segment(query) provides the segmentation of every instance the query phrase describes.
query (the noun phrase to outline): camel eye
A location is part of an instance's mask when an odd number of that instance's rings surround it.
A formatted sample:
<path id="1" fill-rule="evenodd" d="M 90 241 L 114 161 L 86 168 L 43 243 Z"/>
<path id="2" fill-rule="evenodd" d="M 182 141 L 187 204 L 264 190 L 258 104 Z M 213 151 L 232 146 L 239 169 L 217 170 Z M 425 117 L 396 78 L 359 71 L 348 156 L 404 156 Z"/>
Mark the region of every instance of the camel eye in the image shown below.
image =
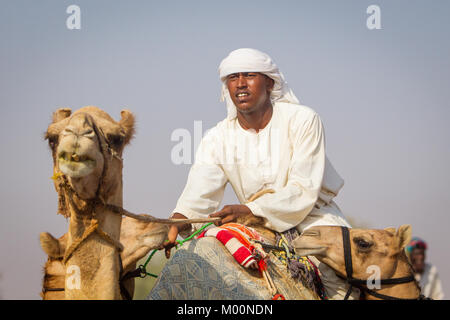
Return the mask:
<path id="1" fill-rule="evenodd" d="M 357 238 L 355 239 L 354 240 L 355 243 L 360 249 L 365 250 L 369 249 L 372 245 L 373 244 L 361 238 Z"/>
<path id="2" fill-rule="evenodd" d="M 118 134 L 109 134 L 108 136 L 108 140 L 112 147 L 114 147 L 118 148 L 122 145 L 124 141 L 124 137 L 122 135 Z"/>
<path id="3" fill-rule="evenodd" d="M 58 143 L 58 136 L 56 135 L 52 135 L 48 134 L 47 133 L 46 138 L 48 141 L 50 148 L 54 149 Z"/>

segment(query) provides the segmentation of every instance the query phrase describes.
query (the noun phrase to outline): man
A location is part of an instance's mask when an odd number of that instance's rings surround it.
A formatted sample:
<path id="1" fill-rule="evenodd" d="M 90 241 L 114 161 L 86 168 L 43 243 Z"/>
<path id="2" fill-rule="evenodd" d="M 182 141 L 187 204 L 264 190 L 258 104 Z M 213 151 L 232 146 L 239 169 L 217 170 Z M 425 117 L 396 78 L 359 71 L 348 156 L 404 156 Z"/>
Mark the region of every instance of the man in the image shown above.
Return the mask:
<path id="1" fill-rule="evenodd" d="M 435 266 L 425 262 L 426 258 L 425 252 L 426 254 L 427 245 L 421 238 L 414 237 L 406 248 L 407 254 L 409 255 L 415 274 L 416 280 L 418 281 L 424 296 L 431 298 L 435 300 L 441 300 L 444 298 L 444 294 L 442 290 L 442 285 Z"/>
<path id="2" fill-rule="evenodd" d="M 172 214 L 172 218 L 221 217 L 221 221 L 218 225 L 234 221 L 240 216 L 253 215 L 263 218 L 266 227 L 281 233 L 294 227 L 301 233 L 307 228 L 317 225 L 349 225 L 333 200 L 344 183 L 326 158 L 324 134 L 321 120 L 316 112 L 309 108 L 301 105 L 276 65 L 268 55 L 253 49 L 239 49 L 230 53 L 220 64 L 219 71 L 222 82 L 222 98 L 226 101 L 228 114 L 226 119 L 220 122 L 205 135 L 200 144 L 184 190 Z M 343 298 L 347 289 L 345 281 L 339 279 L 331 269 L 314 259 L 322 274 L 322 279 L 329 298 Z M 169 232 L 169 242 L 164 246 L 168 257 L 179 233 L 184 237 L 200 227 L 186 224 L 172 227 Z M 241 204 L 227 205 L 217 212 L 227 183 L 231 184 Z M 273 189 L 275 193 L 267 193 L 250 203 L 246 201 L 255 193 L 265 189 Z M 350 298 L 357 298 L 357 289 Z"/>

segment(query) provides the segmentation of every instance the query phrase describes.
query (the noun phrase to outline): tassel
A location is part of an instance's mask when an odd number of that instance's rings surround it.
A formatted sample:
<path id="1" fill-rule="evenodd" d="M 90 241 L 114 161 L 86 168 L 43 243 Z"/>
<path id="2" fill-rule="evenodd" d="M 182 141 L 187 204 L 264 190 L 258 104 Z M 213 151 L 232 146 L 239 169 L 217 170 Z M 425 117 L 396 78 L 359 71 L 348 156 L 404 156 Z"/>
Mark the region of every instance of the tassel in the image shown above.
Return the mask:
<path id="1" fill-rule="evenodd" d="M 267 270 L 267 265 L 264 259 L 259 259 L 257 263 L 258 263 L 258 268 L 261 273 L 266 270 Z"/>

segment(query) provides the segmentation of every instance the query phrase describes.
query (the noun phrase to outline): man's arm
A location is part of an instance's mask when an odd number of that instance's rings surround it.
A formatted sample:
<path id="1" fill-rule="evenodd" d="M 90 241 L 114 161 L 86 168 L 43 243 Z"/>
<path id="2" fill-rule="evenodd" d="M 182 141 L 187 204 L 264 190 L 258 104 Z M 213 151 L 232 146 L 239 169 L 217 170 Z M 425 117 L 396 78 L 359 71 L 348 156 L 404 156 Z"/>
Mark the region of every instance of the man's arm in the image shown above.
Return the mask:
<path id="1" fill-rule="evenodd" d="M 437 270 L 435 266 L 433 266 L 435 270 L 434 271 L 434 276 L 432 280 L 430 297 L 435 300 L 443 300 L 444 298 L 444 293 L 442 289 L 442 285 Z"/>
<path id="2" fill-rule="evenodd" d="M 170 252 L 171 250 L 176 244 L 177 237 L 180 232 L 186 231 L 191 229 L 192 228 L 191 224 L 181 224 L 179 225 L 172 225 L 169 230 L 168 235 L 168 241 L 163 244 L 161 248 L 165 250 L 165 254 L 167 259 L 171 258 L 170 257 Z M 177 212 L 173 213 L 171 217 L 175 219 L 186 219 L 188 218 L 180 213 L 175 213 Z"/>
<path id="3" fill-rule="evenodd" d="M 219 150 L 216 135 L 216 130 L 212 129 L 205 136 L 202 140 L 198 148 L 195 161 L 190 170 L 186 185 L 170 218 L 178 218 L 182 219 L 191 218 L 205 218 L 211 213 L 216 211 L 223 197 L 226 184 L 228 180 L 218 162 L 216 155 L 217 150 Z M 169 241 L 165 243 L 163 247 L 166 251 L 166 257 L 170 256 L 170 250 L 176 243 L 176 238 L 180 232 L 183 237 L 194 231 L 199 225 L 183 224 L 184 225 L 172 226 L 169 231 Z"/>
<path id="4" fill-rule="evenodd" d="M 218 217 L 222 218 L 222 220 L 218 222 L 214 223 L 218 226 L 222 225 L 227 223 L 236 221 L 239 217 L 245 216 L 252 215 L 252 210 L 251 212 L 250 208 L 245 205 L 236 204 L 234 205 L 227 205 L 225 206 L 219 211 L 210 215 L 210 217 Z"/>

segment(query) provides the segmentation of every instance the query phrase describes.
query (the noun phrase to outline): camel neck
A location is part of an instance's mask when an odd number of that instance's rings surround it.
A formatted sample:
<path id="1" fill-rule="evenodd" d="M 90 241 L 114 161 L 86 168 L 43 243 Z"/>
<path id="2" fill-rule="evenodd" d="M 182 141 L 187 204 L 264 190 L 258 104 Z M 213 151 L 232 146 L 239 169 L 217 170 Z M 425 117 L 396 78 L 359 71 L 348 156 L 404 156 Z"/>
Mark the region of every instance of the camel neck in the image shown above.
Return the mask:
<path id="1" fill-rule="evenodd" d="M 68 248 L 72 249 L 67 260 L 67 266 L 74 265 L 79 267 L 81 278 L 79 290 L 73 290 L 66 287 L 65 293 L 67 299 L 120 299 L 119 282 L 120 272 L 119 253 L 118 249 L 120 242 L 121 215 L 115 213 L 99 204 L 80 213 L 76 205 L 74 208 L 73 203 L 69 205 L 70 219 L 68 237 Z M 107 199 L 116 205 L 122 205 L 121 197 L 113 198 Z M 93 221 L 99 224 L 94 228 Z M 98 230 L 91 233 L 91 229 Z M 95 214 L 90 211 L 95 209 Z"/>
<path id="2" fill-rule="evenodd" d="M 120 232 L 121 216 L 113 212 L 102 205 L 102 201 L 95 201 L 94 199 L 86 200 L 81 199 L 76 193 L 72 192 L 73 193 L 66 193 L 65 198 L 69 201 L 66 201 L 66 209 L 70 214 L 69 234 L 71 234 L 71 238 L 79 238 L 87 227 L 91 224 L 92 219 L 97 219 L 100 228 L 118 240 L 120 236 Z M 113 191 L 111 195 L 104 200 L 106 204 L 112 204 L 121 207 L 123 203 L 122 198 L 122 189 L 120 185 Z"/>

